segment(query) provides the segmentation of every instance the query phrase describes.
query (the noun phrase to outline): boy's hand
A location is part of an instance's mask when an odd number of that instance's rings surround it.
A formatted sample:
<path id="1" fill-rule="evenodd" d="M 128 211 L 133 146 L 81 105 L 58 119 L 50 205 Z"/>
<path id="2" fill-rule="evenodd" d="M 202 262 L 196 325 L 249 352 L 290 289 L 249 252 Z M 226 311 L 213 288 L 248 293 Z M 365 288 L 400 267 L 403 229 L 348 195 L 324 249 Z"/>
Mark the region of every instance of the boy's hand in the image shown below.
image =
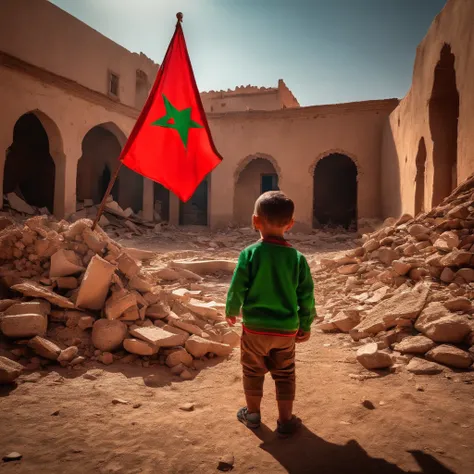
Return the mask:
<path id="1" fill-rule="evenodd" d="M 308 341 L 310 339 L 311 333 L 310 331 L 306 332 L 301 330 L 299 330 L 296 336 L 296 343 L 300 343 Z"/>
<path id="2" fill-rule="evenodd" d="M 236 323 L 237 318 L 234 316 L 226 316 L 226 320 L 227 322 L 230 326 L 234 326 Z"/>

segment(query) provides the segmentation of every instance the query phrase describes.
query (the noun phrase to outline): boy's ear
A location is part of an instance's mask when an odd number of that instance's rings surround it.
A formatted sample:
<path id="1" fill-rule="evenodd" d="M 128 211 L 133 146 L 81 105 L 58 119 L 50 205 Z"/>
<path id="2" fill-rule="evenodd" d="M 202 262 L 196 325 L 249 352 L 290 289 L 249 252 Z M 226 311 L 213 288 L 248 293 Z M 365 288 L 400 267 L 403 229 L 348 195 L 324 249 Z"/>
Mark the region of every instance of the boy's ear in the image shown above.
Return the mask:
<path id="1" fill-rule="evenodd" d="M 252 226 L 254 230 L 258 230 L 258 227 L 260 223 L 259 217 L 257 215 L 253 214 L 252 217 Z"/>
<path id="2" fill-rule="evenodd" d="M 292 218 L 289 224 L 287 225 L 286 230 L 287 231 L 291 229 L 293 227 L 294 223 L 294 219 Z"/>

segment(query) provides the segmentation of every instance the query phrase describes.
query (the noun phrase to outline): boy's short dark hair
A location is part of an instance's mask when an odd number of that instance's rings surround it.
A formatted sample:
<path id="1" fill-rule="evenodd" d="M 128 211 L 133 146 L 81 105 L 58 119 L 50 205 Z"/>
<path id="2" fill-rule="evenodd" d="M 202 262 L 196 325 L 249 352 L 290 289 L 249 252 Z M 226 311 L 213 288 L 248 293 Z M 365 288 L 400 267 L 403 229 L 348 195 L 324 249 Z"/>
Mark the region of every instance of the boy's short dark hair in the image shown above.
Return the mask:
<path id="1" fill-rule="evenodd" d="M 255 204 L 254 214 L 262 218 L 272 225 L 280 226 L 282 227 L 288 225 L 293 217 L 294 209 L 294 202 L 281 191 L 268 191 L 259 196 Z"/>

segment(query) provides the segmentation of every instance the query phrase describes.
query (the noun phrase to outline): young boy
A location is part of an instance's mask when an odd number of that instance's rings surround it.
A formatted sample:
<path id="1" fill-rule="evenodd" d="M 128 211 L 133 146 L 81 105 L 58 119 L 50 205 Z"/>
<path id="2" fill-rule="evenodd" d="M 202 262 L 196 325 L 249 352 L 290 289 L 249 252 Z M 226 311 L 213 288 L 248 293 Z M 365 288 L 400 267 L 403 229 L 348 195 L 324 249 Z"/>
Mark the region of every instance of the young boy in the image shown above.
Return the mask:
<path id="1" fill-rule="evenodd" d="M 243 317 L 243 332 L 241 340 L 241 363 L 243 367 L 243 383 L 247 406 L 238 411 L 237 418 L 249 428 L 257 429 L 261 422 L 260 409 L 265 373 L 270 372 L 275 382 L 279 417 L 276 428 L 280 434 L 290 435 L 300 427 L 302 421 L 292 413 L 295 390 L 295 342 L 304 342 L 310 338 L 310 327 L 315 315 L 314 287 L 309 267 L 304 256 L 292 247 L 284 238 L 284 233 L 293 226 L 294 202 L 280 191 L 271 191 L 263 194 L 257 199 L 252 220 L 254 228 L 260 232 L 261 240 L 241 251 L 228 293 L 226 308 L 226 316 L 229 324 L 234 325 L 241 312 Z"/>

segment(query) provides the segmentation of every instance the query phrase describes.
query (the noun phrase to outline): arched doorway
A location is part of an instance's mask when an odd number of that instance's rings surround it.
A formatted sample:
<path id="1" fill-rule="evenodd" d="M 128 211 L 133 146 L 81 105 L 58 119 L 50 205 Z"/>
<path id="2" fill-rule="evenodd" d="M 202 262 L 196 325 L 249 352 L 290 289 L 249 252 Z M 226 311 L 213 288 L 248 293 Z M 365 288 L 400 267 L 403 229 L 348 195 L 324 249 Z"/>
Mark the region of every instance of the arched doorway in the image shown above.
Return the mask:
<path id="1" fill-rule="evenodd" d="M 236 224 L 242 226 L 248 226 L 250 225 L 256 199 L 263 193 L 269 191 L 279 189 L 279 179 L 277 171 L 271 161 L 265 158 L 260 157 L 251 160 L 243 169 L 238 176 L 235 186 L 233 215 Z"/>
<path id="2" fill-rule="evenodd" d="M 161 221 L 169 221 L 170 195 L 169 190 L 159 183 L 155 182 L 154 185 L 154 210 L 155 218 L 159 217 Z"/>
<path id="3" fill-rule="evenodd" d="M 429 104 L 429 119 L 431 134 L 433 142 L 433 181 L 432 206 L 438 205 L 457 185 L 457 142 L 459 107 L 459 95 L 456 85 L 455 58 L 449 45 L 445 44 L 441 51 L 440 59 L 435 68 L 433 88 Z"/>
<path id="4" fill-rule="evenodd" d="M 122 149 L 119 139 L 106 125 L 99 125 L 92 128 L 84 137 L 82 144 L 82 155 L 78 163 L 77 182 L 77 198 L 80 202 L 86 199 L 91 199 L 96 204 L 100 203 L 108 186 L 109 182 L 119 163 L 118 159 Z M 124 209 L 131 207 L 135 213 L 142 209 L 143 195 L 143 177 L 123 166 L 111 192 L 113 198 Z"/>
<path id="5" fill-rule="evenodd" d="M 209 190 L 209 183 L 210 179 L 209 174 L 199 185 L 193 195 L 188 201 L 184 203 L 180 201 L 179 218 L 179 225 L 191 225 L 208 226 L 208 212 Z"/>
<path id="6" fill-rule="evenodd" d="M 340 226 L 348 230 L 357 229 L 357 168 L 353 160 L 344 154 L 334 153 L 320 159 L 314 169 L 313 182 L 313 227 L 330 226 Z"/>
<path id="7" fill-rule="evenodd" d="M 13 144 L 7 149 L 4 175 L 3 192 L 6 194 L 14 192 L 32 206 L 45 207 L 52 213 L 54 210 L 55 164 L 50 152 L 50 145 L 48 135 L 41 121 L 35 113 L 31 112 L 20 117 L 14 126 L 13 135 Z"/>
<path id="8" fill-rule="evenodd" d="M 415 216 L 421 212 L 425 212 L 425 181 L 426 159 L 427 155 L 425 143 L 423 136 L 419 142 L 419 144 L 416 159 L 416 167 L 415 190 Z"/>

